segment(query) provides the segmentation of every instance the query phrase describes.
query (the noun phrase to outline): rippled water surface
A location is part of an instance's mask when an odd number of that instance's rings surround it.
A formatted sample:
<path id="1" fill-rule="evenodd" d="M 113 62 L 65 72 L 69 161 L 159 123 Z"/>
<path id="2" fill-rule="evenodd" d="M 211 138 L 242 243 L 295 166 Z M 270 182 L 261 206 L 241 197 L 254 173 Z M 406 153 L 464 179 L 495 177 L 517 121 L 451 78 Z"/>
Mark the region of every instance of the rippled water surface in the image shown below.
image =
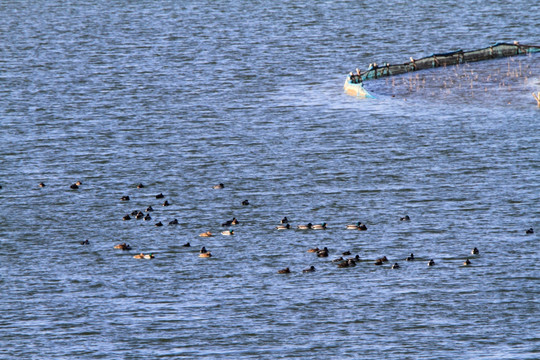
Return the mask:
<path id="1" fill-rule="evenodd" d="M 538 44 L 538 2 L 515 1 L 496 5 L 478 1 L 396 1 L 391 4 L 347 1 L 162 2 L 140 1 L 8 1 L 0 2 L 0 357 L 33 359 L 164 358 L 273 358 L 538 359 L 540 355 L 539 286 L 540 111 L 530 93 L 540 90 L 540 54 L 425 72 L 365 83 L 378 99 L 362 100 L 343 94 L 345 74 L 374 62 L 401 62 L 439 52 L 486 47 L 498 41 Z M 274 230 L 285 215 L 292 225 L 327 222 L 327 230 Z M 361 259 L 355 267 L 339 268 L 333 261 L 347 250 Z M 151 220 L 121 220 L 136 209 L 143 212 L 152 205 Z M 235 236 L 221 236 L 222 223 L 236 216 Z M 328 258 L 307 252 L 311 247 L 329 248 Z M 366 223 L 368 231 L 345 230 L 346 224 Z M 211 259 L 197 256 L 202 245 L 212 252 Z M 112 248 L 123 241 L 132 245 L 130 252 Z M 155 254 L 152 260 L 133 259 L 139 252 Z M 384 255 L 390 262 L 375 267 L 374 261 Z M 301 273 L 313 264 L 315 273 Z M 289 266 L 291 274 L 276 273 Z M 209 230 L 214 237 L 198 237 Z M 404 261 L 413 252 L 417 260 Z M 78 190 L 69 186 L 81 180 Z M 461 266 L 468 257 L 473 265 Z M 399 221 L 407 213 L 411 221 Z"/>

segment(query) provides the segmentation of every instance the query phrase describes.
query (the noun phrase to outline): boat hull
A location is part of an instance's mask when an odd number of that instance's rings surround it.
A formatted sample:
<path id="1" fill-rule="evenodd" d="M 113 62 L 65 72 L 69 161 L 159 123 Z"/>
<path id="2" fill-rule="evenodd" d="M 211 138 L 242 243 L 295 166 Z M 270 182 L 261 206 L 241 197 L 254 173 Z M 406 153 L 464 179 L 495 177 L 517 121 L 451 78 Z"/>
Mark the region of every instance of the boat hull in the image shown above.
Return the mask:
<path id="1" fill-rule="evenodd" d="M 345 93 L 349 95 L 358 97 L 363 98 L 376 98 L 370 94 L 364 88 L 362 83 L 353 83 L 349 80 L 346 80 L 344 86 Z"/>

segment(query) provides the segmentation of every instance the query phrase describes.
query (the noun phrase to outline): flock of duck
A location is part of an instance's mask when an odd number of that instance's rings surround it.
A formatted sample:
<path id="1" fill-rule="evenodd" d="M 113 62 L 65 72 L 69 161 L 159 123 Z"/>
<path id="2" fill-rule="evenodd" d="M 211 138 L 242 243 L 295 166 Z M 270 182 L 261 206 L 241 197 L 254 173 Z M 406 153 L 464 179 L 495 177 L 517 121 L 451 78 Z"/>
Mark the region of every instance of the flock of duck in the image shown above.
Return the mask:
<path id="1" fill-rule="evenodd" d="M 336 265 L 340 268 L 353 267 L 361 260 L 359 255 L 355 255 L 354 257 L 345 258 L 342 256 L 331 261 L 338 264 Z M 318 257 L 329 257 L 329 251 L 327 247 L 322 248 L 324 249 L 314 248 L 306 250 L 311 253 L 316 253 Z M 315 226 L 310 223 L 309 224 L 297 226 L 297 229 L 305 230 L 308 229 L 326 229 L 326 223 Z M 366 225 L 359 222 L 355 224 L 347 225 L 345 229 L 352 230 L 367 230 Z M 390 261 L 384 256 L 374 261 L 374 265 L 379 266 Z M 276 271 L 280 274 L 291 274 L 291 268 L 287 267 Z M 474 256 L 478 256 L 480 253 L 479 248 L 475 247 L 469 252 Z M 313 272 L 316 270 L 314 266 L 311 266 L 301 271 L 304 273 Z M 469 266 L 472 264 L 471 259 L 467 258 L 463 261 L 462 266 Z M 408 261 L 415 261 L 415 257 L 412 252 L 405 260 Z M 435 260 L 431 259 L 427 262 L 427 266 L 436 266 Z M 410 217 L 407 215 L 399 219 L 402 221 L 411 221 Z M 290 226 L 278 225 L 276 229 L 290 229 Z M 525 231 L 526 234 L 534 234 L 534 228 L 530 228 Z M 400 267 L 399 263 L 395 262 L 391 267 L 393 269 L 399 269 Z M 351 255 L 350 251 L 346 251 L 341 254 L 345 256 Z M 282 222 L 287 222 L 287 218 L 283 218 Z"/>
<path id="2" fill-rule="evenodd" d="M 123 216 L 121 220 L 126 221 L 134 219 L 148 221 L 152 220 L 150 213 L 154 211 L 153 207 L 150 205 L 145 209 L 146 215 L 143 211 L 135 210 L 130 213 Z M 132 250 L 132 246 L 124 242 L 114 245 L 114 249 L 126 251 Z M 141 252 L 132 257 L 136 259 L 154 259 L 155 257 L 154 253 L 145 254 Z M 199 253 L 199 257 L 208 258 L 212 256 L 210 251 L 207 251 L 205 247 L 203 246 Z M 223 222 L 221 226 L 229 226 L 238 225 L 239 221 L 235 218 Z M 234 235 L 234 230 L 232 229 L 220 231 L 223 236 L 229 236 Z M 82 185 L 82 181 L 78 181 L 70 186 L 70 189 L 77 190 Z M 201 237 L 210 237 L 214 236 L 209 230 L 198 235 Z M 120 201 L 126 202 L 131 200 L 129 195 L 125 195 L 120 198 Z M 154 196 L 157 199 L 163 199 L 166 197 L 162 192 Z M 225 185 L 221 183 L 212 187 L 214 189 L 223 189 Z M 179 223 L 176 218 L 167 223 L 170 225 L 178 225 Z M 88 245 L 90 244 L 89 240 L 80 241 L 80 245 Z M 161 205 L 165 207 L 171 205 L 166 199 Z M 160 221 L 154 224 L 157 228 L 163 226 L 163 223 Z M 141 189 L 145 187 L 141 182 L 137 186 L 137 189 Z M 249 205 L 248 199 L 241 202 L 245 206 Z M 46 186 L 42 181 L 37 185 L 42 188 Z M 189 242 L 182 245 L 185 247 L 191 247 Z"/>
<path id="3" fill-rule="evenodd" d="M 352 267 L 356 266 L 357 262 L 361 261 L 359 255 L 355 255 L 354 257 L 346 258 L 342 256 L 333 260 L 332 259 L 332 263 L 337 263 L 338 268 L 343 268 Z M 326 246 L 322 249 L 316 248 L 309 249 L 307 252 L 316 253 L 318 257 L 328 257 L 329 252 Z M 380 266 L 389 261 L 386 256 L 384 256 L 375 260 L 374 265 Z M 290 267 L 285 268 L 278 271 L 279 274 L 286 274 L 291 273 Z M 313 272 L 316 270 L 314 266 L 310 266 L 310 267 L 303 270 L 304 273 Z M 473 264 L 468 257 L 461 265 L 466 266 Z M 404 260 L 409 261 L 414 261 L 415 259 L 414 254 L 412 253 Z M 479 250 L 475 247 L 470 253 L 474 255 L 479 255 Z M 400 267 L 399 263 L 395 262 L 391 267 L 393 269 L 399 269 Z M 429 266 L 434 266 L 436 262 L 432 259 L 430 259 L 427 264 Z M 350 251 L 342 252 L 342 255 L 351 255 Z"/>
<path id="4" fill-rule="evenodd" d="M 351 255 L 350 251 L 346 251 L 338 258 L 332 260 L 332 263 L 336 263 L 339 268 L 353 267 L 361 260 L 358 254 L 353 257 L 346 257 Z M 145 215 L 141 210 L 136 210 L 123 216 L 122 220 L 127 221 L 133 218 L 148 221 L 152 219 L 150 214 L 153 210 L 152 206 L 147 206 Z M 224 236 L 232 236 L 236 234 L 232 227 L 241 223 L 234 217 L 222 223 L 221 227 L 229 227 L 229 229 L 219 232 Z M 314 224 L 310 223 L 297 225 L 295 228 L 300 231 L 319 230 L 326 230 L 328 225 L 324 222 L 320 224 Z M 329 257 L 329 251 L 327 247 L 320 249 L 316 247 L 306 250 L 311 253 L 315 253 L 319 257 Z M 357 223 L 346 225 L 344 229 L 348 230 L 367 231 L 367 226 L 359 221 Z M 285 216 L 275 228 L 277 231 L 294 229 Z M 212 257 L 212 253 L 203 246 L 199 252 L 199 257 L 204 258 L 208 258 Z M 131 246 L 124 242 L 114 246 L 114 249 L 126 251 L 132 250 Z M 132 257 L 136 259 L 154 259 L 155 255 L 151 253 L 148 254 L 140 253 Z M 389 262 L 386 256 L 374 260 L 374 265 L 379 266 Z M 199 234 L 200 237 L 210 237 L 214 236 L 213 232 L 207 231 Z M 71 185 L 70 189 L 77 190 L 82 184 L 81 180 Z M 287 274 L 291 273 L 290 267 L 276 271 L 280 274 Z M 316 271 L 315 266 L 311 266 L 301 271 L 307 273 Z M 468 257 L 461 265 L 469 267 L 472 263 Z M 480 251 L 476 247 L 471 250 L 472 255 L 479 255 Z M 399 219 L 402 221 L 410 221 L 411 219 L 407 214 Z M 224 189 L 224 184 L 213 185 L 213 189 Z M 416 260 L 412 252 L 405 260 L 410 261 Z M 431 259 L 427 263 L 428 267 L 436 265 L 435 260 Z M 534 234 L 534 229 L 531 227 L 524 232 L 527 234 Z M 155 196 L 156 200 L 165 198 L 162 192 Z M 399 263 L 395 262 L 391 267 L 393 269 L 400 269 Z M 119 199 L 122 201 L 130 201 L 130 196 L 124 196 Z M 179 220 L 173 219 L 168 225 L 177 225 Z M 80 242 L 81 245 L 90 245 L 89 239 Z M 170 206 L 169 202 L 166 199 L 161 206 Z M 241 205 L 249 205 L 249 200 L 244 200 Z M 37 185 L 42 188 L 46 186 L 42 181 Z M 162 221 L 155 223 L 155 226 L 163 226 Z M 141 183 L 137 185 L 138 189 L 144 188 L 144 185 Z M 191 247 L 189 242 L 182 245 L 185 247 Z"/>

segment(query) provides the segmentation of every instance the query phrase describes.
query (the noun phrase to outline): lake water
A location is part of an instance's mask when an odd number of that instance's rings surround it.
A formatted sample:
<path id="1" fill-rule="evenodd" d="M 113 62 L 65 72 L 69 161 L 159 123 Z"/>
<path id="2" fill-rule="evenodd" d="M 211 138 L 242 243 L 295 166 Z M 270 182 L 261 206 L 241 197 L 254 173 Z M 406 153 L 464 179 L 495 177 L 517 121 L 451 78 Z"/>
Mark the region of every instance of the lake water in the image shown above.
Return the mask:
<path id="1" fill-rule="evenodd" d="M 538 45 L 539 2 L 423 1 L 365 2 L 213 1 L 7 1 L 0 5 L 0 359 L 264 358 L 517 359 L 540 359 L 539 243 L 540 221 L 540 111 L 530 93 L 539 90 L 540 55 L 524 56 L 365 82 L 378 99 L 357 99 L 342 92 L 346 74 L 374 62 L 403 62 L 436 52 L 487 47 L 499 41 Z M 274 230 L 285 215 L 292 225 L 327 222 L 326 231 Z M 355 267 L 339 268 L 333 261 L 346 251 L 361 258 Z M 152 205 L 151 220 L 122 220 L 123 216 Z M 222 223 L 236 216 L 235 236 L 221 236 Z M 327 258 L 306 251 L 311 247 L 329 247 Z M 368 231 L 345 230 L 346 224 L 365 222 Z M 202 245 L 212 252 L 211 259 L 197 256 Z M 155 254 L 152 260 L 133 259 L 139 252 Z M 131 245 L 131 252 L 112 248 L 123 241 Z M 384 255 L 390 262 L 375 267 L 374 261 Z M 302 270 L 313 265 L 317 271 L 303 274 Z M 69 187 L 78 180 L 83 183 L 75 190 Z M 276 273 L 289 266 L 291 274 Z M 198 237 L 209 230 L 214 237 Z M 404 261 L 413 252 L 417 260 Z M 472 266 L 461 265 L 469 257 Z"/>

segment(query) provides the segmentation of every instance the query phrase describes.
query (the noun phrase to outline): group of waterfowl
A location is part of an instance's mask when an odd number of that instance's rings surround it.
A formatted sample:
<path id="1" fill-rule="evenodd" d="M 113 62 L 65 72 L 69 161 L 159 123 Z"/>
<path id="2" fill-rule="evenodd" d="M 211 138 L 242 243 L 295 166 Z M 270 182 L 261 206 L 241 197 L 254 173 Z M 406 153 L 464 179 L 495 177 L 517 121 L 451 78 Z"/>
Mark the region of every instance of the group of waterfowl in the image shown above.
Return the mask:
<path id="1" fill-rule="evenodd" d="M 150 221 L 152 218 L 150 213 L 154 211 L 153 207 L 150 204 L 145 210 L 146 214 L 139 210 L 135 210 L 128 214 L 124 215 L 122 219 L 125 221 L 132 219 L 132 215 L 136 219 L 142 219 L 145 221 Z M 132 257 L 138 259 L 154 259 L 155 257 L 152 253 L 148 254 L 141 253 Z M 131 250 L 131 246 L 125 243 L 121 243 L 114 246 L 115 249 L 126 250 Z M 178 225 L 179 221 L 176 218 L 168 222 L 169 225 Z M 157 199 L 164 199 L 165 196 L 162 192 L 154 196 Z M 130 197 L 126 195 L 120 198 L 121 201 L 130 201 Z M 171 205 L 166 199 L 161 205 L 165 207 Z M 160 221 L 154 224 L 157 228 L 163 226 L 163 223 Z M 141 189 L 145 187 L 142 183 L 137 184 L 137 189 Z M 189 242 L 182 246 L 188 247 L 190 246 Z M 207 236 L 211 236 L 211 232 L 207 232 Z M 210 257 L 210 253 L 208 253 L 208 256 L 203 257 Z"/>
<path id="2" fill-rule="evenodd" d="M 134 256 L 133 257 L 133 258 L 138 259 L 153 259 L 154 257 L 154 255 L 152 253 L 148 254 L 141 253 L 139 254 L 138 254 Z"/>
<path id="3" fill-rule="evenodd" d="M 345 258 L 342 256 L 331 261 L 341 268 L 354 267 L 358 262 L 362 261 L 358 255 L 353 257 Z M 145 215 L 141 210 L 136 210 L 131 213 L 124 216 L 122 220 L 130 220 L 132 215 L 136 219 L 152 220 L 150 214 L 153 210 L 152 206 L 147 206 Z M 326 222 L 319 224 L 310 223 L 297 225 L 295 229 L 302 230 L 326 230 L 327 226 Z M 309 249 L 307 252 L 316 253 L 317 257 L 325 258 L 329 256 L 329 251 L 327 247 L 323 247 L 322 249 L 316 248 Z M 363 223 L 359 221 L 357 223 L 346 225 L 344 229 L 353 230 L 367 231 L 367 226 Z M 293 228 L 290 223 L 287 217 L 283 217 L 275 229 L 280 230 L 288 230 Z M 221 226 L 226 227 L 232 227 L 240 223 L 236 217 L 222 223 Z M 199 252 L 199 257 L 207 258 L 212 257 L 212 253 L 203 246 Z M 148 254 L 141 253 L 132 257 L 139 259 L 152 259 L 156 257 L 152 253 Z M 131 246 L 124 242 L 114 246 L 115 249 L 124 250 L 132 250 Z M 374 264 L 380 266 L 390 261 L 384 256 L 375 260 Z M 235 231 L 231 228 L 221 231 L 222 235 L 229 236 L 234 235 Z M 70 186 L 71 189 L 77 189 L 83 184 L 80 180 Z M 283 274 L 291 273 L 290 267 L 278 270 L 278 273 Z M 214 235 L 209 231 L 198 234 L 201 237 L 210 237 Z M 311 266 L 303 270 L 304 273 L 316 271 L 315 266 Z M 400 218 L 401 221 L 411 221 L 409 214 Z M 471 250 L 471 255 L 479 255 L 479 251 L 476 247 Z M 405 260 L 410 261 L 416 260 L 412 252 Z M 472 264 L 468 257 L 461 265 L 468 266 Z M 156 200 L 165 198 L 164 193 L 160 193 L 155 196 Z M 431 258 L 426 265 L 430 266 L 435 266 L 435 261 Z M 215 189 L 223 189 L 224 185 L 221 183 L 212 187 Z M 120 198 L 121 201 L 130 201 L 130 197 L 126 195 Z M 393 269 L 400 269 L 399 263 L 395 262 L 391 267 Z M 532 227 L 525 231 L 526 234 L 535 234 Z M 179 220 L 173 219 L 168 225 L 177 225 Z M 80 245 L 89 245 L 89 240 L 80 241 Z M 351 255 L 350 250 L 342 253 L 343 256 Z M 42 188 L 46 186 L 42 181 L 37 185 Z M 141 183 L 137 185 L 138 189 L 144 188 L 144 185 Z M 248 200 L 244 200 L 241 205 L 249 205 Z M 168 206 L 170 202 L 166 201 L 161 205 Z M 155 224 L 157 226 L 163 226 L 161 221 Z M 191 247 L 189 242 L 183 245 L 185 247 Z"/>
<path id="4" fill-rule="evenodd" d="M 297 229 L 302 230 L 326 230 L 327 225 L 326 223 L 318 224 L 313 224 L 310 222 L 311 223 L 297 225 Z"/>
<path id="5" fill-rule="evenodd" d="M 333 260 L 332 259 L 332 263 L 337 263 L 338 268 L 344 268 L 353 267 L 357 265 L 357 263 L 361 262 L 360 256 L 358 254 L 353 257 L 348 258 L 340 257 Z M 328 257 L 329 251 L 327 247 L 322 248 L 324 249 L 314 248 L 308 249 L 307 251 L 312 253 L 316 253 L 318 257 Z M 374 265 L 380 266 L 390 261 L 384 256 L 375 260 Z M 282 269 L 278 270 L 278 274 L 288 274 L 292 272 L 289 267 Z M 316 271 L 314 266 L 310 266 L 310 268 L 305 269 L 302 271 L 303 273 Z M 414 254 L 412 253 L 404 260 L 409 261 L 414 261 L 415 259 Z M 468 257 L 462 264 L 464 266 L 468 266 L 472 264 L 472 263 Z M 479 255 L 479 251 L 476 247 L 471 250 L 471 254 L 475 255 Z M 435 260 L 431 259 L 427 262 L 427 266 L 435 266 Z M 400 269 L 400 266 L 398 262 L 396 262 L 390 267 L 393 269 Z M 342 252 L 342 255 L 351 255 L 350 251 Z"/>
<path id="6" fill-rule="evenodd" d="M 233 229 L 231 229 L 227 230 L 221 231 L 221 234 L 225 236 L 231 236 L 235 234 Z M 202 237 L 211 237 L 214 235 L 209 231 L 205 231 L 207 232 L 200 233 L 199 236 Z"/>
<path id="7" fill-rule="evenodd" d="M 313 224 L 310 222 L 306 224 L 300 224 L 296 226 L 296 229 L 303 230 L 327 230 L 327 223 L 325 222 L 318 224 Z M 276 225 L 275 229 L 280 230 L 287 230 L 292 228 L 286 216 L 280 221 L 280 225 Z M 359 221 L 355 224 L 346 225 L 346 229 L 351 230 L 360 230 L 364 231 L 367 230 L 367 226 Z"/>
<path id="8" fill-rule="evenodd" d="M 239 222 L 234 216 L 233 219 L 229 220 L 226 221 L 221 224 L 221 226 L 225 227 L 237 225 L 239 224 Z M 230 229 L 228 230 L 221 231 L 221 234 L 225 236 L 230 236 L 235 234 L 234 229 Z M 199 236 L 202 237 L 211 237 L 214 235 L 209 231 L 205 231 L 207 232 L 200 233 Z"/>
<path id="9" fill-rule="evenodd" d="M 146 214 L 139 210 L 135 210 L 130 213 L 132 214 L 127 214 L 123 216 L 122 220 L 127 221 L 132 219 L 132 217 L 138 220 L 143 219 L 144 221 L 148 221 L 153 220 L 149 212 L 155 211 L 151 205 L 146 208 Z M 167 224 L 171 225 L 178 225 L 178 219 L 174 219 Z M 162 193 L 155 195 L 156 199 L 161 199 L 166 196 Z M 130 196 L 124 196 L 119 200 L 124 201 L 130 201 Z M 154 224 L 158 227 L 163 226 L 163 223 L 160 221 Z M 165 207 L 170 205 L 167 199 L 163 204 L 161 205 Z M 144 185 L 140 184 L 136 187 L 140 188 L 144 187 Z"/>
<path id="10" fill-rule="evenodd" d="M 135 210 L 129 214 L 124 215 L 122 219 L 125 221 L 130 220 L 133 218 L 148 221 L 152 219 L 150 212 L 155 211 L 151 205 L 146 208 L 146 214 L 139 210 Z M 221 224 L 223 227 L 238 225 L 239 221 L 234 217 L 230 220 L 228 220 Z M 141 253 L 133 257 L 137 259 L 152 259 L 156 257 L 152 254 L 147 254 Z M 212 256 L 210 252 L 204 247 L 199 251 L 199 257 L 203 257 L 208 258 Z M 121 243 L 114 246 L 115 249 L 126 250 L 131 250 L 131 246 L 125 243 Z M 220 231 L 222 235 L 229 236 L 234 235 L 234 230 L 232 229 Z M 207 231 L 198 235 L 201 237 L 212 237 L 213 235 L 211 231 Z M 130 196 L 126 195 L 120 198 L 120 201 L 129 201 L 131 200 Z M 221 183 L 212 187 L 214 189 L 223 189 L 225 185 Z M 171 225 L 179 225 L 178 219 L 174 219 L 167 224 Z M 157 199 L 164 199 L 165 196 L 162 192 L 154 196 Z M 244 206 L 249 205 L 248 199 L 241 202 Z M 160 221 L 154 224 L 158 227 L 163 226 L 163 223 Z M 138 183 L 137 188 L 140 189 L 145 187 L 142 183 Z M 162 204 L 162 206 L 168 206 L 171 204 L 166 200 Z M 187 247 L 191 246 L 189 241 L 182 246 Z M 40 183 L 41 188 L 46 184 Z"/>
<path id="11" fill-rule="evenodd" d="M 77 189 L 82 185 L 82 182 L 80 181 L 76 181 L 76 182 L 70 185 L 70 189 L 76 190 Z M 47 187 L 45 186 L 47 185 L 43 182 L 41 182 L 37 185 L 41 188 Z M 1 189 L 2 189 L 1 185 L 0 188 Z"/>

